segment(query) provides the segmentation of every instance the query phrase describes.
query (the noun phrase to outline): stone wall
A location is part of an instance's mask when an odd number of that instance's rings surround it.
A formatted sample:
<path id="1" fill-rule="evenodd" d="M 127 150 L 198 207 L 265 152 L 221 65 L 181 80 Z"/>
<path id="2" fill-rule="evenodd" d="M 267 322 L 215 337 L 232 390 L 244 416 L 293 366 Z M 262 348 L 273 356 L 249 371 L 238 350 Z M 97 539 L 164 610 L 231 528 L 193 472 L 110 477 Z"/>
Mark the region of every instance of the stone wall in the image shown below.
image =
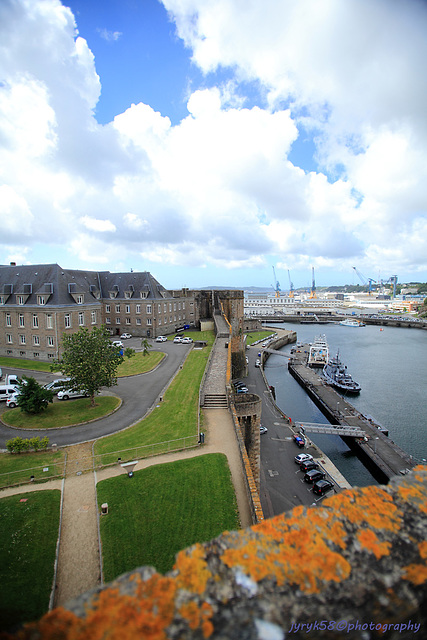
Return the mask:
<path id="1" fill-rule="evenodd" d="M 178 554 L 173 571 L 165 575 L 158 574 L 154 569 L 143 567 L 123 576 L 107 586 L 82 596 L 66 609 L 55 609 L 19 635 L 20 640 L 86 640 L 98 638 L 160 640 L 230 640 L 284 640 L 290 637 L 343 640 L 408 640 L 427 636 L 427 467 L 418 467 L 410 475 L 393 479 L 388 486 L 373 486 L 343 491 L 308 508 L 300 506 L 286 513 L 239 532 L 226 532 L 210 542 L 196 545 Z"/>

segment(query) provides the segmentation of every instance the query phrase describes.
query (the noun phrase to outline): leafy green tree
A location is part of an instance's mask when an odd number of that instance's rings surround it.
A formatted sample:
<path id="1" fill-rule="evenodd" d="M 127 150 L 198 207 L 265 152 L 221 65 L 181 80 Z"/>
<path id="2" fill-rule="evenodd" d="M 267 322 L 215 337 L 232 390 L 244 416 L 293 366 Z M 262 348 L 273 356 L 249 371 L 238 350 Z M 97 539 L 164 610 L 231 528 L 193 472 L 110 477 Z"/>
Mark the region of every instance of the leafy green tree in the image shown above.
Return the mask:
<path id="1" fill-rule="evenodd" d="M 17 398 L 17 405 L 23 412 L 31 414 L 38 414 L 45 410 L 50 402 L 53 402 L 53 392 L 44 388 L 32 377 L 23 376 L 23 380 L 18 385 L 19 394 Z"/>
<path id="2" fill-rule="evenodd" d="M 121 348 L 113 345 L 110 340 L 110 332 L 103 326 L 95 327 L 90 331 L 85 328 L 81 328 L 76 332 L 70 335 L 63 334 L 62 347 L 63 351 L 62 356 L 51 365 L 51 370 L 61 369 L 62 374 L 70 378 L 69 388 L 75 390 L 85 389 L 90 397 L 90 406 L 95 406 L 95 395 L 103 387 L 111 387 L 117 384 L 117 369 L 122 361 L 123 357 L 120 353 Z M 133 350 L 126 348 L 125 357 L 133 356 Z"/>
<path id="3" fill-rule="evenodd" d="M 148 355 L 150 346 L 150 344 L 146 338 L 143 338 L 141 341 L 141 347 L 143 350 L 143 356 L 144 356 Z"/>

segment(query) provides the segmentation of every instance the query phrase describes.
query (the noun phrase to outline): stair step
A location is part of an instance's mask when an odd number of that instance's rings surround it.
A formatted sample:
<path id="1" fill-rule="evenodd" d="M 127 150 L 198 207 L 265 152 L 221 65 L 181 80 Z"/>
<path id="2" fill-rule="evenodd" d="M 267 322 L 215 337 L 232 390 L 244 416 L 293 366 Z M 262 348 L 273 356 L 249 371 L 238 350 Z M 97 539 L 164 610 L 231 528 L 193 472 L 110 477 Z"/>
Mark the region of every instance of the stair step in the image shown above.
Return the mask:
<path id="1" fill-rule="evenodd" d="M 227 398 L 225 394 L 205 394 L 203 406 L 209 408 L 228 408 Z"/>

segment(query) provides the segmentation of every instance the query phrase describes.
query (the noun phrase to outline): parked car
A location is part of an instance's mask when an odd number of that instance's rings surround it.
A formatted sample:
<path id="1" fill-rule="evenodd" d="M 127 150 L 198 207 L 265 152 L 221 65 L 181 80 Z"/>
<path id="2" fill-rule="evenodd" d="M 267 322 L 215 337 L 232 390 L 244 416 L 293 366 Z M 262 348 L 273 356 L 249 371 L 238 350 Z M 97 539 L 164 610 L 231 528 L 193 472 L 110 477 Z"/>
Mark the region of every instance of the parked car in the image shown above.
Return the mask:
<path id="1" fill-rule="evenodd" d="M 259 368 L 260 366 L 261 368 L 261 363 L 260 359 L 257 359 L 255 362 L 255 367 Z"/>
<path id="2" fill-rule="evenodd" d="M 17 392 L 13 394 L 6 400 L 6 406 L 11 409 L 15 408 L 17 405 L 17 404 L 19 393 Z"/>
<path id="3" fill-rule="evenodd" d="M 314 484 L 313 489 L 313 493 L 314 493 L 321 496 L 323 495 L 332 489 L 333 489 L 333 483 L 327 480 L 322 479 L 324 480 L 320 480 Z"/>
<path id="4" fill-rule="evenodd" d="M 296 444 L 301 448 L 302 448 L 305 446 L 305 442 L 303 438 L 301 436 L 295 435 L 294 434 L 293 438 Z"/>
<path id="5" fill-rule="evenodd" d="M 323 479 L 324 479 L 325 475 L 326 475 L 325 472 L 324 472 L 319 469 L 315 469 L 308 471 L 304 476 L 304 481 L 311 484 Z"/>
<path id="6" fill-rule="evenodd" d="M 62 379 L 57 379 L 51 382 L 44 385 L 44 389 L 50 390 L 56 394 L 59 391 L 64 389 L 65 385 L 69 382 L 70 378 L 66 378 Z"/>
<path id="7" fill-rule="evenodd" d="M 11 385 L 0 385 L 0 401 L 5 401 L 11 396 L 16 393 L 17 389 L 17 386 Z"/>
<path id="8" fill-rule="evenodd" d="M 62 390 L 58 392 L 57 396 L 59 400 L 68 400 L 69 398 L 86 397 L 89 395 L 87 391 L 83 390 Z"/>
<path id="9" fill-rule="evenodd" d="M 309 454 L 298 454 L 294 459 L 297 464 L 301 464 L 302 462 L 306 462 L 310 460 L 313 460 L 313 456 L 312 456 Z"/>
<path id="10" fill-rule="evenodd" d="M 125 333 L 121 334 L 120 338 L 123 339 L 128 339 L 132 338 L 132 335 L 129 333 Z"/>
<path id="11" fill-rule="evenodd" d="M 181 343 L 182 341 L 182 337 L 180 336 L 175 336 L 174 340 L 172 341 L 175 343 Z"/>
<path id="12" fill-rule="evenodd" d="M 167 341 L 167 337 L 165 336 L 159 336 L 156 338 L 156 342 L 163 342 Z"/>
<path id="13" fill-rule="evenodd" d="M 181 343 L 188 344 L 193 342 L 193 339 L 189 337 L 184 337 L 181 339 Z"/>
<path id="14" fill-rule="evenodd" d="M 116 347 L 122 348 L 124 346 L 122 342 L 120 340 L 116 340 L 112 342 L 112 345 Z"/>
<path id="15" fill-rule="evenodd" d="M 305 473 L 314 469 L 318 469 L 319 465 L 313 460 L 310 460 L 306 462 L 302 462 L 300 465 L 300 469 Z"/>
<path id="16" fill-rule="evenodd" d="M 260 426 L 260 433 L 261 435 L 266 433 L 268 430 L 265 426 L 261 425 Z"/>
<path id="17" fill-rule="evenodd" d="M 235 387 L 235 393 L 239 394 L 242 393 L 246 393 L 248 392 L 248 388 L 244 386 L 237 386 L 239 387 Z"/>

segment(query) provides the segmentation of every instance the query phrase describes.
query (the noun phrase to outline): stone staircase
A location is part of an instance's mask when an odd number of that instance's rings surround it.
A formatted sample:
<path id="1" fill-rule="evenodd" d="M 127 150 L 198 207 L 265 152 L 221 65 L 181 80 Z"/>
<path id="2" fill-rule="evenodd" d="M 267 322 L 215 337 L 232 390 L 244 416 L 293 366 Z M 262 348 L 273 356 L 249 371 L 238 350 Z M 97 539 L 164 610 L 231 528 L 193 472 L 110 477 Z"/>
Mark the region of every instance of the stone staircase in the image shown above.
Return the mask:
<path id="1" fill-rule="evenodd" d="M 227 398 L 226 394 L 208 394 L 208 393 L 204 395 L 204 400 L 203 405 L 205 409 L 221 409 L 228 408 Z"/>

